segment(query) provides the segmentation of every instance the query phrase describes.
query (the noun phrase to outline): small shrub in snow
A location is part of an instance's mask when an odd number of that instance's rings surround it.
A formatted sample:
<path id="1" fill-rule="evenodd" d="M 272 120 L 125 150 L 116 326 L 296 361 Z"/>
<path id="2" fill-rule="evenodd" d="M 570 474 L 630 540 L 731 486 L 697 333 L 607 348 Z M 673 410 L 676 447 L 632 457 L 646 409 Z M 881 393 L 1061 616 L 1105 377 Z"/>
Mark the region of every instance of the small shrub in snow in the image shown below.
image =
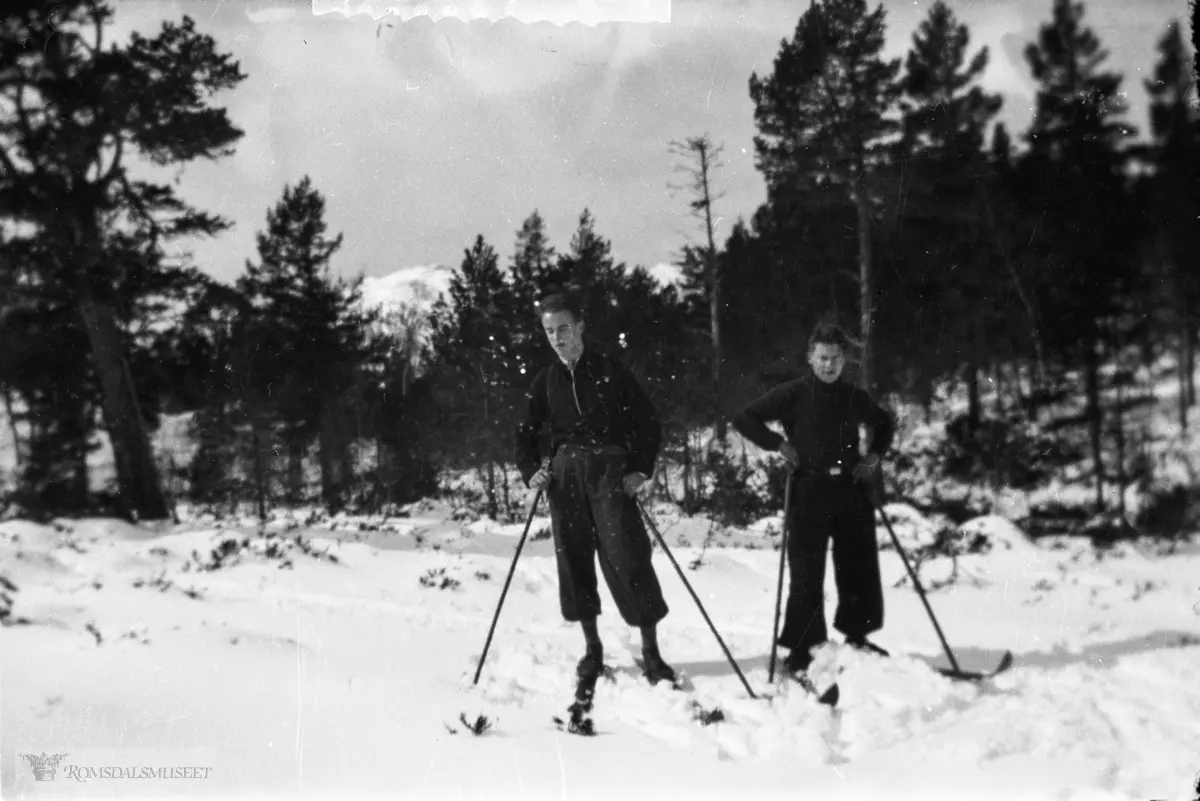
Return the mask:
<path id="1" fill-rule="evenodd" d="M 290 569 L 294 567 L 291 557 L 291 551 L 296 550 L 317 560 L 324 560 L 334 563 L 340 563 L 339 558 L 331 552 L 333 543 L 319 548 L 312 539 L 299 535 L 289 538 L 273 532 L 254 537 L 226 535 L 212 548 L 207 558 L 193 549 L 190 561 L 183 566 L 184 572 L 193 568 L 204 573 L 229 568 L 241 563 L 249 555 L 268 560 L 278 560 L 280 569 Z"/>
<path id="2" fill-rule="evenodd" d="M 142 624 L 131 626 L 119 639 L 131 639 L 143 644 L 149 644 L 148 626 Z"/>
<path id="3" fill-rule="evenodd" d="M 706 726 L 725 721 L 726 717 L 723 711 L 718 706 L 708 710 L 698 703 L 696 703 L 693 709 L 693 719 L 701 725 Z"/>
<path id="4" fill-rule="evenodd" d="M 135 579 L 131 584 L 135 588 L 147 587 L 157 589 L 161 592 L 165 592 L 173 586 L 173 582 L 165 577 L 165 571 L 149 581 L 141 578 Z M 187 565 L 183 567 L 186 569 Z"/>
<path id="5" fill-rule="evenodd" d="M 1119 542 L 1137 538 L 1138 532 L 1127 521 L 1118 514 L 1111 513 L 1094 516 L 1087 520 L 1079 533 L 1090 538 L 1094 546 L 1101 549 L 1110 548 Z"/>
<path id="6" fill-rule="evenodd" d="M 1200 490 L 1177 485 L 1169 487 L 1154 487 L 1146 490 L 1141 494 L 1133 523 L 1141 532 L 1177 544 L 1180 537 L 1196 526 L 1200 513 Z"/>
<path id="7" fill-rule="evenodd" d="M 489 573 L 485 571 L 478 571 L 474 574 L 476 578 L 481 581 L 490 581 L 491 577 Z"/>
<path id="8" fill-rule="evenodd" d="M 206 572 L 218 570 L 240 561 L 241 550 L 247 547 L 249 541 L 246 537 L 240 541 L 234 537 L 226 537 L 219 541 L 217 545 L 211 549 L 208 559 L 204 559 L 197 551 L 192 550 L 192 558 L 198 570 Z"/>
<path id="9" fill-rule="evenodd" d="M 393 517 L 403 518 L 407 518 L 411 517 L 410 506 L 403 506 L 393 503 L 384 505 L 380 512 L 385 519 Z"/>
<path id="10" fill-rule="evenodd" d="M 22 618 L 14 618 L 11 613 L 15 603 L 14 598 L 18 590 L 15 584 L 5 577 L 0 575 L 0 625 L 11 625 L 28 622 Z"/>
<path id="11" fill-rule="evenodd" d="M 454 522 L 466 522 L 471 523 L 476 522 L 481 518 L 481 514 L 477 511 L 471 508 L 463 507 L 464 508 L 455 509 L 451 514 L 449 519 Z"/>
<path id="12" fill-rule="evenodd" d="M 334 543 L 327 544 L 325 548 L 319 549 L 314 545 L 311 539 L 301 536 L 297 536 L 294 541 L 297 548 L 303 553 L 319 560 L 324 559 L 336 564 L 340 562 L 339 558 L 334 554 L 330 552 Z"/>
<path id="13" fill-rule="evenodd" d="M 431 498 L 424 498 L 416 502 L 401 508 L 401 510 L 395 516 L 410 517 L 415 514 L 418 515 L 430 513 L 437 508 L 437 502 Z"/>
<path id="14" fill-rule="evenodd" d="M 444 590 L 447 589 L 456 589 L 460 586 L 460 582 L 456 579 L 445 575 L 445 568 L 440 568 L 434 569 L 430 568 L 419 580 L 420 585 L 424 587 Z"/>
<path id="15" fill-rule="evenodd" d="M 931 539 L 915 545 L 902 545 L 909 562 L 925 590 L 933 592 L 956 584 L 960 580 L 959 557 L 970 554 L 981 554 L 989 552 L 995 546 L 982 531 L 963 531 L 945 520 L 934 521 Z M 945 579 L 931 581 L 921 578 L 922 567 L 927 563 L 938 558 L 951 560 L 951 572 Z M 906 571 L 894 586 L 902 587 L 911 581 Z M 896 550 L 890 540 L 880 545 L 880 550 Z"/>
<path id="16" fill-rule="evenodd" d="M 1161 583 L 1153 580 L 1140 580 L 1135 583 L 1133 592 L 1129 599 L 1132 601 L 1138 601 L 1149 592 L 1162 587 Z"/>
<path id="17" fill-rule="evenodd" d="M 769 461 L 764 465 L 751 461 L 744 455 L 740 458 L 715 446 L 707 452 L 705 462 L 705 487 L 689 511 L 693 514 L 706 515 L 722 526 L 743 527 L 782 508 L 784 487 L 786 479 L 786 465 L 780 460 Z"/>
<path id="18" fill-rule="evenodd" d="M 465 713 L 460 713 L 460 721 L 466 729 L 476 736 L 481 735 L 493 727 L 492 721 L 482 714 L 478 715 L 474 721 L 469 721 L 466 717 Z M 457 730 L 448 725 L 445 725 L 450 734 L 457 734 Z"/>
<path id="19" fill-rule="evenodd" d="M 547 540 L 552 538 L 552 529 L 548 526 L 543 526 L 536 531 L 532 536 L 532 540 L 535 541 Z"/>

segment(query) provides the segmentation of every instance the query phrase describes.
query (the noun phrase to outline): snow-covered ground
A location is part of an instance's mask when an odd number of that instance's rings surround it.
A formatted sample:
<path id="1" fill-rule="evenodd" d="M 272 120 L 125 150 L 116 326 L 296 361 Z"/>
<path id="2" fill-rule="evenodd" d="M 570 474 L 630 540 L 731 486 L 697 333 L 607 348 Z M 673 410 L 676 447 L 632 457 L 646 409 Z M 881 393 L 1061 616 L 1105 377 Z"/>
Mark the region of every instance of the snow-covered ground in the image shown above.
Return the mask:
<path id="1" fill-rule="evenodd" d="M 1172 556 L 1130 542 L 1099 552 L 1083 540 L 1029 540 L 1001 517 L 978 518 L 963 527 L 992 541 L 990 552 L 958 557 L 957 583 L 929 594 L 939 621 L 963 667 L 986 667 L 1008 648 L 1016 655 L 1013 669 L 981 685 L 950 680 L 933 669 L 947 659 L 894 550 L 882 552 L 888 612 L 877 641 L 895 655 L 889 660 L 841 652 L 841 705 L 835 712 L 766 677 L 778 556 L 778 519 L 716 537 L 697 570 L 688 569 L 710 524 L 652 507 L 663 535 L 759 698 L 750 699 L 664 553 L 654 559 L 672 611 L 659 630 L 663 653 L 695 687 L 686 695 L 646 685 L 633 670 L 639 637 L 621 622 L 605 589 L 600 629 L 618 680 L 597 686 L 594 739 L 559 732 L 551 718 L 565 715 L 583 636 L 561 620 L 548 520 L 539 514 L 520 558 L 478 686 L 471 681 L 523 526 L 462 519 L 442 503 L 422 502 L 403 517 L 277 520 L 260 533 L 252 520 L 225 523 L 185 513 L 182 525 L 134 525 L 103 519 L 0 523 L 0 572 L 16 589 L 0 589 L 0 607 L 24 622 L 3 627 L 0 788 L 5 799 L 74 796 L 293 796 L 421 798 L 1008 798 L 1193 799 L 1200 759 L 1200 537 L 1185 541 Z M 86 768 L 131 767 L 150 770 L 190 765 L 201 778 L 101 778 Z M 897 505 L 888 508 L 901 537 L 912 545 L 929 526 L 913 509 Z M 62 754 L 54 781 L 37 782 L 24 754 Z M 951 574 L 946 560 L 921 567 L 927 587 Z M 689 698 L 726 718 L 706 726 L 695 720 Z M 466 731 L 459 716 L 493 723 L 481 737 Z M 830 617 L 837 593 L 828 581 Z"/>

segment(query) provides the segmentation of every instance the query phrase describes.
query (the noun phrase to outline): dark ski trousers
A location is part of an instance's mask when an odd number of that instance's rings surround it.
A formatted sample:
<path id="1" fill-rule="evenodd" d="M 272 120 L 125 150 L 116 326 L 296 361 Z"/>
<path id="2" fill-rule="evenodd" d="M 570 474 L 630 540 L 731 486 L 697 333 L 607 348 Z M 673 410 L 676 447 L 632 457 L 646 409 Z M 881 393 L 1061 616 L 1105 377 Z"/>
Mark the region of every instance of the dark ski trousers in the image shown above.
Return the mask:
<path id="1" fill-rule="evenodd" d="M 556 552 L 562 614 L 565 619 L 573 622 L 597 617 L 602 612 L 595 566 L 598 555 L 602 572 L 620 614 L 627 624 L 638 627 L 654 625 L 666 616 L 668 611 L 651 559 L 651 544 L 636 502 L 621 489 L 627 458 L 621 449 L 588 449 L 567 445 L 560 449 L 552 464 L 552 481 L 547 490 Z"/>
<path id="2" fill-rule="evenodd" d="M 835 580 L 839 598 L 833 626 L 848 637 L 863 637 L 882 628 L 884 608 L 873 509 L 864 489 L 848 477 L 833 477 L 810 473 L 794 477 L 788 551 L 790 585 L 784 624 L 778 643 L 782 647 L 805 652 L 827 640 L 824 600 L 824 584 L 828 544 L 832 539 Z"/>

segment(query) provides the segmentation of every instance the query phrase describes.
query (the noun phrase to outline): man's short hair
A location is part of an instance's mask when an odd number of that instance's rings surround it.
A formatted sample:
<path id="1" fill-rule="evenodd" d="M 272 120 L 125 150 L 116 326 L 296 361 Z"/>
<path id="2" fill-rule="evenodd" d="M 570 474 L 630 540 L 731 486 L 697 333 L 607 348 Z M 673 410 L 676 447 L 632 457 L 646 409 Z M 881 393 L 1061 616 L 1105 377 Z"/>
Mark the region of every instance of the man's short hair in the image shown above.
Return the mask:
<path id="1" fill-rule="evenodd" d="M 847 333 L 835 322 L 828 320 L 821 320 L 815 327 L 809 339 L 807 352 L 811 354 L 817 345 L 823 344 L 830 345 L 836 345 L 844 351 L 850 348 L 854 343 Z"/>
<path id="2" fill-rule="evenodd" d="M 552 292 L 536 303 L 537 316 L 564 311 L 570 313 L 576 322 L 583 319 L 581 306 L 574 294 L 566 290 L 557 290 Z"/>

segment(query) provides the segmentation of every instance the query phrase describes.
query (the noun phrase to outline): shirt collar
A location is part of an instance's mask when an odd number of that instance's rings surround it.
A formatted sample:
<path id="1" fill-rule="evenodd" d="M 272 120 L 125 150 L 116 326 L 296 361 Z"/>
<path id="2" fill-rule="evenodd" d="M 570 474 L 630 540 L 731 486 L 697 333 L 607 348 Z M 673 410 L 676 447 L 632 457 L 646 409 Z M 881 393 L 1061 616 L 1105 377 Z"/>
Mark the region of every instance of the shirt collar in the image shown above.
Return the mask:
<path id="1" fill-rule="evenodd" d="M 570 371 L 574 371 L 578 367 L 587 360 L 589 354 L 589 350 L 585 341 L 578 357 L 574 364 L 569 363 L 560 357 L 558 357 L 559 362 Z"/>

